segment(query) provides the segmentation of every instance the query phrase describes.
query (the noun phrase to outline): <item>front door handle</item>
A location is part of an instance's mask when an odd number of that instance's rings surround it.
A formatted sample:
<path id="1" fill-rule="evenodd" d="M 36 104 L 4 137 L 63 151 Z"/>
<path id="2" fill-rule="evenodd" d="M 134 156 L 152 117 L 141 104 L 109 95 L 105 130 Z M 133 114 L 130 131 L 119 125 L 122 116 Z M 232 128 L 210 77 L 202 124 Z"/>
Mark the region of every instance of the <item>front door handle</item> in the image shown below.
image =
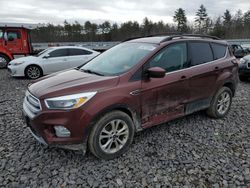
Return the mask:
<path id="1" fill-rule="evenodd" d="M 133 96 L 140 95 L 140 91 L 141 93 L 140 89 L 136 89 L 138 90 L 131 91 L 130 94 L 131 95 Z"/>
<path id="2" fill-rule="evenodd" d="M 218 70 L 219 70 L 219 67 L 217 66 L 213 69 Z"/>

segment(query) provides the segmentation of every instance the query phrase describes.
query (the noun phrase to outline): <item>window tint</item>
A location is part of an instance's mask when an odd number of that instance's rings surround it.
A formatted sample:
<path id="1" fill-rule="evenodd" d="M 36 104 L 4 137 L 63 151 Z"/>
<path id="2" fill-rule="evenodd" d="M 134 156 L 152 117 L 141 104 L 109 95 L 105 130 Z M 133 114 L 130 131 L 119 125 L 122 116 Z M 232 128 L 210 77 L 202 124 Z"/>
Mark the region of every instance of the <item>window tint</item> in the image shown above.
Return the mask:
<path id="1" fill-rule="evenodd" d="M 214 57 L 215 61 L 217 59 L 223 58 L 225 55 L 227 46 L 213 43 L 211 43 L 212 49 L 213 49 Z"/>
<path id="2" fill-rule="evenodd" d="M 71 56 L 84 55 L 88 55 L 93 53 L 91 52 L 86 50 L 78 49 L 69 49 L 69 55 Z"/>
<path id="3" fill-rule="evenodd" d="M 49 53 L 50 57 L 50 58 L 55 57 L 59 57 L 68 56 L 68 50 L 66 49 L 57 49 L 59 50 L 55 50 Z"/>
<path id="4" fill-rule="evenodd" d="M 186 43 L 178 43 L 171 45 L 162 50 L 155 56 L 150 61 L 150 67 L 160 67 L 166 70 L 166 72 L 169 72 L 185 68 L 187 67 L 187 47 Z"/>
<path id="5" fill-rule="evenodd" d="M 3 30 L 0 29 L 0 39 L 3 38 Z"/>
<path id="6" fill-rule="evenodd" d="M 13 40 L 18 39 L 20 39 L 21 38 L 20 33 L 21 32 L 15 31 L 9 31 L 8 30 L 7 35 L 8 40 L 13 39 Z"/>
<path id="7" fill-rule="evenodd" d="M 192 66 L 201 64 L 206 63 L 212 61 L 213 61 L 213 54 L 210 46 L 209 43 L 203 42 L 190 42 L 190 49 L 192 62 L 191 64 Z"/>

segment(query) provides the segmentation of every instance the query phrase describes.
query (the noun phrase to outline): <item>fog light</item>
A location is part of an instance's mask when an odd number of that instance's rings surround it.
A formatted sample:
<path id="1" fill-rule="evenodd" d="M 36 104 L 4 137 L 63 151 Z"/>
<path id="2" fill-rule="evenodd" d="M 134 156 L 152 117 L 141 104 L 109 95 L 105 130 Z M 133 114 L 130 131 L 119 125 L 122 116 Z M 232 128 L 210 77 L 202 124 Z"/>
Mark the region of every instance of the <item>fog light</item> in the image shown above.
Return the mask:
<path id="1" fill-rule="evenodd" d="M 63 138 L 67 137 L 70 137 L 71 134 L 69 130 L 63 126 L 54 126 L 55 132 L 57 137 L 65 137 Z"/>

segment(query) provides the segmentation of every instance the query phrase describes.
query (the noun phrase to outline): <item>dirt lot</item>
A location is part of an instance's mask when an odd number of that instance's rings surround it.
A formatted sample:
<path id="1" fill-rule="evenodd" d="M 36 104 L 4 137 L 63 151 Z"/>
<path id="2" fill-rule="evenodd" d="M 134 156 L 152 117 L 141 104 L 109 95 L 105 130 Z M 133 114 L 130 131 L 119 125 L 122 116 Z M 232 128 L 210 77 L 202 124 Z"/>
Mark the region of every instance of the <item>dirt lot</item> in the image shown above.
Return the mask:
<path id="1" fill-rule="evenodd" d="M 6 70 L 0 70 L 0 187 L 97 187 L 172 187 L 176 186 L 197 187 L 250 187 L 250 82 L 240 83 L 230 111 L 226 118 L 219 120 L 211 119 L 206 116 L 204 112 L 200 112 L 168 123 L 145 130 L 137 134 L 131 147 L 123 156 L 114 160 L 108 161 L 99 160 L 89 153 L 85 157 L 79 154 L 71 151 L 66 151 L 61 149 L 47 148 L 38 144 L 33 138 L 27 130 L 21 116 L 22 104 L 25 91 L 30 80 L 12 78 L 8 75 Z"/>

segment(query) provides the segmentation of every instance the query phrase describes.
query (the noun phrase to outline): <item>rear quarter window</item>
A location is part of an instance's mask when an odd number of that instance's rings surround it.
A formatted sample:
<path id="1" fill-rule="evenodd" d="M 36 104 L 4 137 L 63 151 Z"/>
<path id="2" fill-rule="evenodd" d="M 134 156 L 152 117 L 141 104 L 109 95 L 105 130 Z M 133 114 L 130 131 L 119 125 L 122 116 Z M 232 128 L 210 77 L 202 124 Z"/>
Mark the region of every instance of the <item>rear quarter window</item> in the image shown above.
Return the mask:
<path id="1" fill-rule="evenodd" d="M 220 59 L 224 57 L 225 57 L 227 46 L 219 44 L 213 43 L 211 43 L 211 46 L 213 50 L 214 56 L 214 58 L 215 60 Z"/>

